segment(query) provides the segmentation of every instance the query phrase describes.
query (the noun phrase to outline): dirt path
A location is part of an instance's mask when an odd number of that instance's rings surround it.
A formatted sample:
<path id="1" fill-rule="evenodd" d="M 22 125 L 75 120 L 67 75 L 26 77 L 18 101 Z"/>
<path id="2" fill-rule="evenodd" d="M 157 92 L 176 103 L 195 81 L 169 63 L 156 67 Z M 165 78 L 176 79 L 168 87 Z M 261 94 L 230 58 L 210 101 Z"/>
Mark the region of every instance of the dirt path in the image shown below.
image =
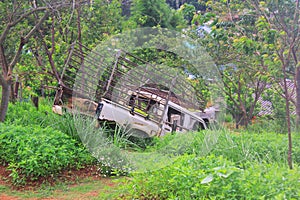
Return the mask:
<path id="1" fill-rule="evenodd" d="M 22 199 L 31 200 L 81 200 L 100 199 L 96 197 L 98 197 L 102 192 L 107 193 L 111 192 L 116 185 L 117 185 L 112 178 L 103 178 L 98 174 L 98 170 L 96 166 L 92 166 L 79 170 L 75 170 L 63 172 L 59 177 L 58 182 L 51 179 L 40 179 L 35 182 L 31 182 L 24 187 L 18 187 L 20 188 L 13 187 L 9 179 L 9 173 L 4 166 L 0 166 L 0 200 L 24 200 Z M 51 185 L 41 188 L 42 184 L 46 181 Z"/>
<path id="2" fill-rule="evenodd" d="M 6 195 L 7 194 L 1 194 L 0 197 L 1 200 L 19 200 L 19 198 Z"/>
<path id="3" fill-rule="evenodd" d="M 110 188 L 114 189 L 112 188 L 116 185 L 111 181 L 113 180 L 100 180 L 70 185 L 72 186 L 68 186 L 68 191 L 55 188 L 52 192 L 51 190 L 50 195 L 40 194 L 44 192 L 39 190 L 35 191 L 17 191 L 8 189 L 3 192 L 5 193 L 0 194 L 0 200 L 24 200 L 22 199 L 31 200 L 82 200 L 99 199 L 99 195 L 104 192 L 105 193 L 110 192 Z"/>

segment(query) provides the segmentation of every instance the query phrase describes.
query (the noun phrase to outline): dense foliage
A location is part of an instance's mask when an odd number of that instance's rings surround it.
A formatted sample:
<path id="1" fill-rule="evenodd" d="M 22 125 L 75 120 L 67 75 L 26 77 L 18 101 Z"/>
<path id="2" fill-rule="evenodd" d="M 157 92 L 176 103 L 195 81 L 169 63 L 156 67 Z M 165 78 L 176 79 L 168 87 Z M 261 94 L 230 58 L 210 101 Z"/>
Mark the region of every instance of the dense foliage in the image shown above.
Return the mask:
<path id="1" fill-rule="evenodd" d="M 29 126 L 15 126 L 17 125 L 6 126 L 2 124 L 0 127 L 0 158 L 1 162 L 8 165 L 8 170 L 11 170 L 10 176 L 11 176 L 14 183 L 18 184 L 23 183 L 27 180 L 36 180 L 38 177 L 55 176 L 64 169 L 76 168 L 77 169 L 93 163 L 94 160 L 86 149 L 76 141 L 65 134 L 51 128 L 42 128 L 33 125 Z"/>
<path id="2" fill-rule="evenodd" d="M 13 105 L 8 114 L 7 122 L 4 124 L 0 124 L 0 162 L 10 171 L 10 175 L 14 184 L 25 184 L 29 180 L 36 180 L 40 177 L 56 176 L 64 170 L 71 169 L 78 169 L 96 163 L 95 158 L 91 156 L 90 152 L 83 146 L 78 137 L 71 117 L 66 116 L 62 117 L 52 113 L 50 108 L 47 103 L 40 104 L 39 112 L 31 103 L 24 102 Z"/>
<path id="3" fill-rule="evenodd" d="M 300 174 L 296 171 L 289 171 L 284 167 L 273 164 L 269 164 L 261 165 L 256 163 L 246 169 L 242 169 L 235 166 L 234 163 L 221 156 L 217 157 L 212 155 L 207 157 L 183 156 L 177 161 L 170 166 L 157 171 L 140 174 L 135 175 L 133 181 L 129 181 L 124 187 L 126 192 L 125 199 L 138 198 L 143 195 L 146 199 L 257 199 L 262 197 L 268 199 L 295 199 L 299 197 L 299 182 Z"/>
<path id="4" fill-rule="evenodd" d="M 176 198 L 181 199 L 257 199 L 262 197 L 269 199 L 297 199 L 300 194 L 299 185 L 300 175 L 297 169 L 300 159 L 299 139 L 294 143 L 295 147 L 294 155 L 296 166 L 295 170 L 287 170 L 287 163 L 285 158 L 287 153 L 287 140 L 285 135 L 270 133 L 257 134 L 254 132 L 243 132 L 240 134 L 234 134 L 220 129 L 218 133 L 211 132 L 203 133 L 191 133 L 183 135 L 170 135 L 156 142 L 156 145 L 150 148 L 149 151 L 162 152 L 169 155 L 176 155 L 178 158 L 175 162 L 158 170 L 154 170 L 143 173 L 133 173 L 132 178 L 119 188 L 118 194 L 127 199 L 137 198 L 142 196 L 146 199 L 172 199 Z"/>
<path id="5" fill-rule="evenodd" d="M 45 99 L 41 99 L 39 104 L 39 108 L 34 107 L 31 102 L 20 102 L 13 104 L 9 104 L 9 110 L 5 124 L 12 124 L 22 126 L 29 126 L 33 125 L 38 126 L 42 128 L 46 128 L 50 127 L 54 130 L 60 131 L 79 141 L 81 141 L 77 134 L 72 115 L 68 115 L 60 116 L 52 112 L 52 102 Z"/>
<path id="6" fill-rule="evenodd" d="M 133 0 L 131 10 L 131 20 L 136 23 L 140 26 L 145 27 L 151 27 L 160 26 L 164 28 L 168 28 L 173 29 L 180 28 L 184 27 L 184 23 L 183 15 L 175 10 L 171 9 L 167 3 L 163 0 L 151 0 L 147 1 L 139 0 Z"/>

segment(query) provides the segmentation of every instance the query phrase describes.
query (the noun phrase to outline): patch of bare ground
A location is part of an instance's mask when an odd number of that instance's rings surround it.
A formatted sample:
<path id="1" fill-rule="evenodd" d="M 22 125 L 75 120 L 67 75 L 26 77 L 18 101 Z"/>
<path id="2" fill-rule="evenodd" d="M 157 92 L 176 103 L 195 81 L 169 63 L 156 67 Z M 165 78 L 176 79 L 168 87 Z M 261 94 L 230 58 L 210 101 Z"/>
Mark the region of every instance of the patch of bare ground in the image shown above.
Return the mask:
<path id="1" fill-rule="evenodd" d="M 0 186 L 5 186 L 9 188 L 13 191 L 21 192 L 25 192 L 30 191 L 35 192 L 39 190 L 42 185 L 47 185 L 55 187 L 59 183 L 63 183 L 67 184 L 69 188 L 74 188 L 81 185 L 81 184 L 85 184 L 86 180 L 93 182 L 98 181 L 101 185 L 113 188 L 115 185 L 111 178 L 105 178 L 99 174 L 98 166 L 87 166 L 83 168 L 79 169 L 65 170 L 57 176 L 41 177 L 36 180 L 27 180 L 26 185 L 18 186 L 13 185 L 12 182 L 10 175 L 9 177 L 10 172 L 6 166 L 0 165 Z M 84 193 L 77 194 L 75 191 L 77 197 L 71 198 L 74 199 L 83 199 L 81 200 L 87 199 L 96 198 L 102 190 L 92 190 Z M 59 191 L 63 194 L 53 197 L 31 198 L 25 198 L 31 200 L 62 200 L 71 199 L 65 195 L 63 191 Z M 8 194 L 2 193 L 0 196 L 0 200 L 18 200 L 23 198 L 16 196 L 11 196 Z"/>

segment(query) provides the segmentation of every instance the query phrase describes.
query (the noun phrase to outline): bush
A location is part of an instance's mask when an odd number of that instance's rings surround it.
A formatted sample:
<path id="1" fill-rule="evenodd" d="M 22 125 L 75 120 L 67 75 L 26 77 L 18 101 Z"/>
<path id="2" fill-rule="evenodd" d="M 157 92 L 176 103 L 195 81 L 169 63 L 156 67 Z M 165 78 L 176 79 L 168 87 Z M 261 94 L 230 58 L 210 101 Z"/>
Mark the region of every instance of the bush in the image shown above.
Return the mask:
<path id="1" fill-rule="evenodd" d="M 4 164 L 8 164 L 8 169 L 12 171 L 10 175 L 15 184 L 20 184 L 25 183 L 27 179 L 34 180 L 40 177 L 44 177 L 58 174 L 62 169 L 79 168 L 83 167 L 86 165 L 94 163 L 96 161 L 85 148 L 75 140 L 63 133 L 50 127 L 46 128 L 42 128 L 34 125 L 25 127 L 12 125 L 7 126 L 7 125 L 0 124 L 0 161 Z"/>
<path id="2" fill-rule="evenodd" d="M 77 145 L 81 147 L 84 146 L 88 149 L 93 156 L 101 162 L 99 167 L 101 172 L 105 175 L 122 174 L 126 173 L 123 166 L 123 162 L 120 163 L 119 160 L 114 160 L 115 159 L 120 159 L 115 154 L 120 154 L 122 148 L 126 149 L 129 148 L 137 150 L 141 148 L 129 140 L 127 135 L 124 135 L 125 131 L 118 127 L 112 129 L 105 125 L 101 128 L 95 128 L 96 119 L 81 115 L 75 115 L 66 113 L 62 116 L 53 113 L 51 109 L 51 102 L 44 99 L 42 99 L 39 106 L 39 111 L 29 102 L 18 102 L 14 104 L 10 104 L 9 110 L 5 124 L 9 125 L 13 124 L 17 126 L 22 126 L 31 127 L 21 131 L 28 132 L 33 127 L 38 127 L 64 133 L 76 140 Z M 111 165 L 112 159 L 117 166 Z M 103 160 L 104 157 L 108 159 Z M 110 155 L 114 153 L 114 156 Z"/>
<path id="3" fill-rule="evenodd" d="M 222 156 L 216 157 L 213 155 L 206 157 L 198 157 L 194 155 L 186 155 L 180 157 L 175 163 L 163 169 L 146 173 L 139 174 L 135 174 L 131 180 L 121 186 L 120 190 L 124 199 L 149 199 L 257 199 L 261 198 L 266 199 L 297 199 L 300 193 L 299 184 L 300 175 L 295 168 L 292 172 L 286 168 L 275 165 L 271 165 L 267 164 L 263 165 L 253 163 L 252 167 L 245 170 L 235 167 L 233 162 L 229 161 Z"/>
<path id="4" fill-rule="evenodd" d="M 9 103 L 8 113 L 7 114 L 6 118 L 5 123 L 10 124 L 14 124 L 26 126 L 29 125 L 39 125 L 44 127 L 48 125 L 53 123 L 53 120 L 55 120 L 56 116 L 53 112 L 52 114 L 51 106 L 48 105 L 48 101 L 46 104 L 45 100 L 39 104 L 39 108 L 38 110 L 34 107 L 32 103 L 28 102 L 23 102 Z"/>
<path id="5" fill-rule="evenodd" d="M 271 116 L 262 116 L 256 118 L 253 124 L 252 124 L 247 127 L 247 131 L 255 133 L 265 133 L 267 132 L 280 133 L 282 134 L 287 132 L 287 128 L 285 116 L 282 118 L 277 117 L 274 119 L 273 120 Z M 296 126 L 293 124 L 293 120 L 291 120 L 291 127 L 293 128 Z"/>
<path id="6" fill-rule="evenodd" d="M 207 130 L 207 131 L 182 134 L 166 135 L 168 136 L 155 140 L 156 144 L 148 149 L 148 151 L 157 151 L 164 154 L 180 155 L 187 154 L 195 154 L 198 156 L 204 156 L 212 154 L 219 156 L 223 156 L 234 163 L 238 167 L 245 167 L 245 163 L 253 162 L 270 163 L 277 162 L 275 163 L 286 164 L 287 162 L 288 140 L 287 135 L 272 133 L 268 133 L 258 134 L 246 131 L 239 133 L 232 133 L 226 130 Z M 293 134 L 293 158 L 295 163 L 300 163 L 300 135 L 296 134 Z"/>
<path id="7" fill-rule="evenodd" d="M 70 114 L 66 114 L 62 116 L 53 113 L 51 108 L 52 106 L 50 101 L 46 99 L 41 99 L 38 110 L 29 102 L 18 102 L 14 104 L 10 103 L 5 123 L 9 125 L 10 124 L 20 125 L 21 126 L 36 125 L 44 128 L 49 127 L 53 128 L 54 130 L 58 130 L 66 134 L 79 141 L 81 140 L 78 136 L 77 131 L 74 124 L 74 117 Z"/>
<path id="8" fill-rule="evenodd" d="M 233 135 L 231 136 L 233 140 L 236 144 L 242 150 L 244 158 L 246 158 L 250 161 L 257 161 L 263 163 L 263 162 L 272 163 L 287 164 L 288 142 L 288 136 L 285 134 L 279 134 L 272 132 L 266 132 L 258 134 L 246 131 L 238 135 Z M 300 146 L 299 134 L 292 134 L 293 142 L 293 161 L 298 164 L 300 164 L 300 152 L 298 147 Z"/>

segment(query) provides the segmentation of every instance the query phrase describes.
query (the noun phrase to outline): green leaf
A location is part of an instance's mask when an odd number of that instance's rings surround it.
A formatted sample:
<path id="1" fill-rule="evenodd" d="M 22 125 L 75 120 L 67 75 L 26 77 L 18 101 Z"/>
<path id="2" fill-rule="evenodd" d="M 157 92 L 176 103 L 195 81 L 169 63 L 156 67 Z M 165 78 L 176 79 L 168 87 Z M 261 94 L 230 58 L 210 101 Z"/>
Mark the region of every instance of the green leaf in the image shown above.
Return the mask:
<path id="1" fill-rule="evenodd" d="M 212 180 L 213 182 L 214 176 L 213 178 L 213 174 L 209 174 L 208 176 L 201 181 L 201 184 L 206 184 L 211 182 Z"/>

